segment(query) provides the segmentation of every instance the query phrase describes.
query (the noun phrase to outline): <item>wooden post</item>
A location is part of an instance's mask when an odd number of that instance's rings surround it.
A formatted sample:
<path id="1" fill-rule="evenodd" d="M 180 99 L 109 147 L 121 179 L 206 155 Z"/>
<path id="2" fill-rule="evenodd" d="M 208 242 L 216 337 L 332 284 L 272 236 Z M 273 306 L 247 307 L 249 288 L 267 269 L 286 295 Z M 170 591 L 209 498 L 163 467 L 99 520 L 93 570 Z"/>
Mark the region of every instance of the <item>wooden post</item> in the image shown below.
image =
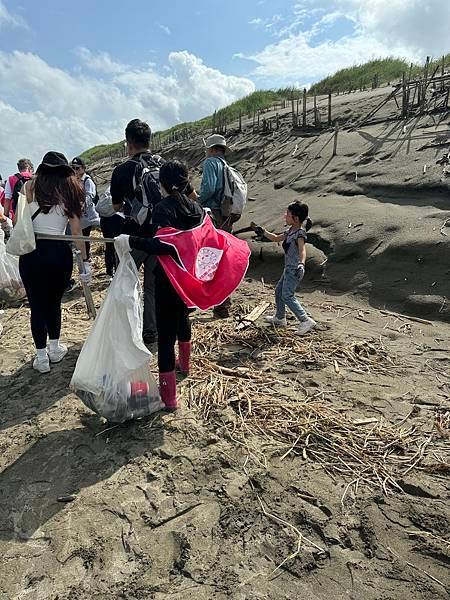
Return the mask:
<path id="1" fill-rule="evenodd" d="M 302 125 L 304 129 L 306 126 L 306 108 L 307 92 L 305 87 L 303 90 L 303 106 Z"/>
<path id="2" fill-rule="evenodd" d="M 259 132 L 260 122 L 260 112 L 258 109 L 257 120 L 257 128 Z"/>
<path id="3" fill-rule="evenodd" d="M 318 125 L 317 112 L 317 98 L 315 93 L 313 98 L 314 106 L 314 126 L 316 129 Z"/>
<path id="4" fill-rule="evenodd" d="M 441 76 L 444 77 L 445 73 L 445 56 L 442 56 L 441 71 Z M 445 86 L 444 81 L 443 79 L 441 82 L 441 91 L 444 91 Z"/>
<path id="5" fill-rule="evenodd" d="M 242 112 L 240 109 L 239 116 L 239 132 L 242 132 Z"/>
<path id="6" fill-rule="evenodd" d="M 276 116 L 276 128 L 278 131 L 279 127 L 279 114 L 277 111 Z"/>
<path id="7" fill-rule="evenodd" d="M 291 94 L 291 103 L 292 121 L 292 125 L 295 126 L 295 116 L 294 99 L 294 95 L 292 91 Z"/>
<path id="8" fill-rule="evenodd" d="M 338 122 L 336 119 L 335 125 L 334 138 L 333 153 L 332 155 L 333 157 L 337 155 L 337 149 L 338 135 L 339 127 Z"/>
<path id="9" fill-rule="evenodd" d="M 424 69 L 424 80 L 422 86 L 421 94 L 420 99 L 420 110 L 422 113 L 425 107 L 427 83 L 429 66 L 430 62 L 430 56 L 427 56 L 427 57 Z"/>
<path id="10" fill-rule="evenodd" d="M 332 96 L 331 92 L 329 92 L 328 97 L 328 126 L 331 126 L 332 122 Z"/>
<path id="11" fill-rule="evenodd" d="M 405 118 L 407 117 L 408 109 L 407 104 L 406 83 L 406 74 L 407 73 L 403 72 L 402 77 L 402 117 Z"/>

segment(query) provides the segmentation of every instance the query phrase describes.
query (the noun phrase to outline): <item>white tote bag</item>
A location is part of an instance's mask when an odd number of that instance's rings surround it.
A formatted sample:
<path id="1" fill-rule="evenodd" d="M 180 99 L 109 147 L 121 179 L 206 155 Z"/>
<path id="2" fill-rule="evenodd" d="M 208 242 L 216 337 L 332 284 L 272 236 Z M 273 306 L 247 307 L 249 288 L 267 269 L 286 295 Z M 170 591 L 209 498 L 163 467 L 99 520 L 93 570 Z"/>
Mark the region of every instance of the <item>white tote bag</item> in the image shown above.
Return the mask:
<path id="1" fill-rule="evenodd" d="M 33 226 L 32 217 L 34 217 L 38 211 L 32 216 L 29 203 L 28 202 L 25 194 L 19 193 L 19 196 L 16 209 L 16 223 L 13 228 L 11 235 L 6 245 L 6 249 L 7 253 L 17 256 L 28 254 L 36 249 L 36 241 Z"/>
<path id="2" fill-rule="evenodd" d="M 141 287 L 136 266 L 129 252 L 125 252 L 120 258 L 119 266 L 87 339 L 80 353 L 70 385 L 86 406 L 101 416 L 112 422 L 119 422 L 149 415 L 162 407 L 157 383 L 150 370 L 152 355 L 143 344 L 142 337 L 143 312 Z"/>

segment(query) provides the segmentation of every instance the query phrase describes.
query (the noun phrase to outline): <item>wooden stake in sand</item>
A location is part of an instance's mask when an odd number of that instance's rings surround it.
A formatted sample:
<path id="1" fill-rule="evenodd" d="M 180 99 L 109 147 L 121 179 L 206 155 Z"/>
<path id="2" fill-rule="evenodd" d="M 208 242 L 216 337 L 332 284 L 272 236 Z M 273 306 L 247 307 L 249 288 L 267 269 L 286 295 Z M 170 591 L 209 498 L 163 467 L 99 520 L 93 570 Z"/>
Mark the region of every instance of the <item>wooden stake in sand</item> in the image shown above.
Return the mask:
<path id="1" fill-rule="evenodd" d="M 95 319 L 96 317 L 96 310 L 90 288 L 88 284 L 82 281 L 82 285 L 83 293 L 85 297 L 86 305 L 88 314 L 90 318 Z M 80 274 L 85 274 L 85 269 L 81 253 L 79 250 L 75 250 L 75 255 L 79 270 Z"/>
<path id="2" fill-rule="evenodd" d="M 338 135 L 339 127 L 338 122 L 337 120 L 335 125 L 334 142 L 333 151 L 332 155 L 333 157 L 337 155 L 337 149 Z"/>

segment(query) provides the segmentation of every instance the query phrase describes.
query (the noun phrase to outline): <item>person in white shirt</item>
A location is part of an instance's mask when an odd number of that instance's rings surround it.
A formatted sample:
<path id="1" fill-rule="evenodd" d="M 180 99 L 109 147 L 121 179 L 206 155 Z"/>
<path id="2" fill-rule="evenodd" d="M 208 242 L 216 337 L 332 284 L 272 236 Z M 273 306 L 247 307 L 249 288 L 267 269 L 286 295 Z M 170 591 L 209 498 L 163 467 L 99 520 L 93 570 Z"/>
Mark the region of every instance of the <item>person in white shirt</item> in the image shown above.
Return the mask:
<path id="1" fill-rule="evenodd" d="M 70 244 L 64 241 L 37 239 L 35 250 L 19 257 L 19 270 L 27 295 L 30 307 L 31 330 L 37 353 L 32 367 L 40 373 L 49 373 L 51 363 L 61 362 L 69 349 L 59 341 L 61 328 L 61 302 L 63 294 L 68 285 L 72 273 L 73 263 L 73 256 Z M 69 224 L 74 235 L 81 235 L 81 218 L 84 201 L 84 190 L 64 155 L 57 152 L 48 152 L 44 157 L 32 181 L 26 183 L 23 190 L 31 211 L 34 233 L 64 235 L 66 228 Z M 89 284 L 91 273 L 90 264 L 87 260 L 85 242 L 75 242 L 84 260 L 84 274 L 80 274 L 80 279 Z"/>
<path id="2" fill-rule="evenodd" d="M 96 186 L 91 176 L 86 171 L 86 165 L 84 161 L 81 157 L 76 157 L 71 160 L 71 165 L 74 170 L 76 175 L 83 185 L 85 192 L 85 199 L 84 208 L 81 219 L 82 234 L 89 237 L 93 227 L 100 227 L 100 218 L 95 207 L 97 199 L 98 199 Z M 87 241 L 86 245 L 87 251 L 87 258 L 90 259 L 90 245 Z"/>

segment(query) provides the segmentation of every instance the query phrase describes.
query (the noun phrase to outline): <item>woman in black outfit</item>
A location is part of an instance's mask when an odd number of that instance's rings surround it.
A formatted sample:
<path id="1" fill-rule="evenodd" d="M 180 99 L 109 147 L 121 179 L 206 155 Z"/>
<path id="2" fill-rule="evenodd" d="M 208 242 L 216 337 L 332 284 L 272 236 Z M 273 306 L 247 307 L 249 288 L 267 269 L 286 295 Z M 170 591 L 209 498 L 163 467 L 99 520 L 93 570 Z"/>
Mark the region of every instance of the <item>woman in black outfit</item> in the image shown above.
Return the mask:
<path id="1" fill-rule="evenodd" d="M 36 357 L 33 362 L 33 368 L 41 373 L 49 373 L 51 363 L 60 362 L 68 351 L 67 347 L 60 343 L 61 319 L 61 302 L 64 291 L 67 287 L 71 276 L 73 264 L 72 250 L 67 242 L 39 239 L 33 252 L 20 256 L 19 263 L 20 274 L 25 287 L 30 307 L 31 330 L 36 349 Z M 23 190 L 31 212 L 34 232 L 38 234 L 63 235 L 69 223 L 74 236 L 82 234 L 80 221 L 84 199 L 84 191 L 73 170 L 69 165 L 65 156 L 57 152 L 48 152 L 44 157 L 33 179 L 25 184 Z M 84 259 L 85 274 L 79 278 L 89 283 L 91 270 L 86 254 L 85 242 L 75 242 Z"/>
<path id="2" fill-rule="evenodd" d="M 191 326 L 187 307 L 170 282 L 162 267 L 158 261 L 155 271 L 155 302 L 158 339 L 158 363 L 161 398 L 167 409 L 174 410 L 178 407 L 176 398 L 175 353 L 175 344 L 178 339 L 180 371 L 189 374 L 191 347 Z M 161 166 L 159 176 L 163 200 L 156 205 L 153 212 L 152 221 L 155 228 L 172 227 L 179 230 L 189 230 L 199 225 L 204 218 L 204 211 L 199 204 L 186 196 L 185 191 L 189 189 L 189 176 L 187 166 L 178 160 L 172 160 Z M 157 255 L 171 254 L 176 260 L 177 256 L 171 247 L 157 239 L 120 235 L 115 242 L 126 250 L 136 249 Z"/>

